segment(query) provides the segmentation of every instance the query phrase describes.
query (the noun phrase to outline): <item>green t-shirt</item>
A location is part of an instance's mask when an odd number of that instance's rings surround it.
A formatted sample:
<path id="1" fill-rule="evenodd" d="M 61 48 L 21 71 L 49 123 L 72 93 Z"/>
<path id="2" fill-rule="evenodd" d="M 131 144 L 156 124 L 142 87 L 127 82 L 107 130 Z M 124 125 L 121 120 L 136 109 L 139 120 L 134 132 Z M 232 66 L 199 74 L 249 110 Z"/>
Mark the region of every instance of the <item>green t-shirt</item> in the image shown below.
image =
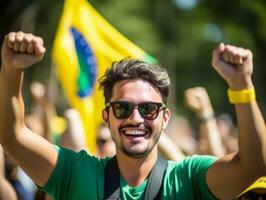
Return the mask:
<path id="1" fill-rule="evenodd" d="M 45 186 L 42 189 L 47 192 L 55 200 L 95 200 L 97 199 L 102 200 L 104 193 L 104 170 L 107 162 L 110 158 L 101 159 L 88 155 L 84 150 L 77 153 L 68 149 L 60 147 L 58 151 L 59 153 L 56 167 Z M 208 168 L 213 164 L 216 159 L 211 156 L 200 156 L 196 155 L 187 158 L 180 162 L 168 161 L 168 165 L 166 171 L 163 184 L 162 197 L 163 200 L 175 199 L 182 200 L 190 200 L 197 199 L 208 200 L 215 199 L 210 192 L 206 184 L 206 173 Z M 120 179 L 121 194 L 123 200 L 137 200 L 144 199 L 145 190 L 147 183 L 147 179 L 140 185 L 136 187 L 129 187 L 126 183 L 122 176 Z"/>

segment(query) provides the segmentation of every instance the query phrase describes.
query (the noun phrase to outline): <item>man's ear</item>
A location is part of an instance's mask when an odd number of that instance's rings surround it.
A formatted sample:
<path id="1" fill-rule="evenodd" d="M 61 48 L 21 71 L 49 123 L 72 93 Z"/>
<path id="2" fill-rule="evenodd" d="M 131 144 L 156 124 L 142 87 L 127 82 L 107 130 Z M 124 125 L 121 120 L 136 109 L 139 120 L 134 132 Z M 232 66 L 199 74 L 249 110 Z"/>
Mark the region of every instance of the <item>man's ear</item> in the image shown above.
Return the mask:
<path id="1" fill-rule="evenodd" d="M 163 130 L 167 128 L 168 124 L 169 121 L 171 116 L 171 112 L 169 108 L 166 108 L 165 113 L 164 111 L 163 121 L 162 128 Z"/>
<path id="2" fill-rule="evenodd" d="M 109 124 L 109 118 L 108 111 L 105 109 L 103 109 L 102 112 L 102 117 L 104 121 L 108 124 Z"/>

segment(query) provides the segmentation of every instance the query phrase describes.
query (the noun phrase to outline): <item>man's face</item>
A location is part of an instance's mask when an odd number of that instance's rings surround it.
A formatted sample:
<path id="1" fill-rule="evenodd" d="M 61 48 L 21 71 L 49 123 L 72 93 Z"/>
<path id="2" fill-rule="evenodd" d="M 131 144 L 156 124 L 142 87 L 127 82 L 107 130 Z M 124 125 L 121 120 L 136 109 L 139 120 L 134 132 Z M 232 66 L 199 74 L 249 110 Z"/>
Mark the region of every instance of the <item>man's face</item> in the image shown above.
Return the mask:
<path id="1" fill-rule="evenodd" d="M 167 124 L 170 117 L 170 113 L 169 109 L 159 109 L 158 116 L 154 119 L 146 119 L 141 116 L 136 105 L 130 116 L 124 119 L 117 119 L 114 115 L 113 109 L 109 106 L 108 111 L 104 111 L 105 119 L 108 122 L 112 137 L 116 145 L 117 153 L 121 152 L 131 157 L 142 157 L 148 154 L 153 148 L 157 143 L 161 133 L 162 127 L 166 127 Z M 125 101 L 130 102 L 136 104 L 147 102 L 153 102 L 162 103 L 162 99 L 160 94 L 153 86 L 146 82 L 142 80 L 138 79 L 132 80 L 126 80 L 120 81 L 115 84 L 113 88 L 112 95 L 110 102 L 119 101 Z"/>

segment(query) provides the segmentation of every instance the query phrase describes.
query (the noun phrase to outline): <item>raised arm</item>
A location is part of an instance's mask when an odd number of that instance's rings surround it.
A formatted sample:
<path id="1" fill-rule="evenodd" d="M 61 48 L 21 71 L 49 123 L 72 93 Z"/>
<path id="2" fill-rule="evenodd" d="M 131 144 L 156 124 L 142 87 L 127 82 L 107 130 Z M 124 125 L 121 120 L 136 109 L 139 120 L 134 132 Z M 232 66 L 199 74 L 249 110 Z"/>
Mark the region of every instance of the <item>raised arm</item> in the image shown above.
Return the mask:
<path id="1" fill-rule="evenodd" d="M 158 148 L 159 152 L 165 159 L 169 160 L 180 161 L 184 159 L 185 157 L 184 153 L 181 150 L 178 145 L 177 146 L 174 142 L 166 133 L 162 132 L 162 133 L 159 140 L 158 144 Z"/>
<path id="2" fill-rule="evenodd" d="M 50 125 L 50 122 L 51 120 L 54 116 L 55 110 L 54 112 L 54 107 L 52 103 L 47 97 L 47 92 L 46 87 L 42 84 L 38 82 L 33 82 L 30 86 L 30 91 L 34 101 L 35 105 L 33 112 L 36 116 L 32 115 L 32 116 L 30 114 L 30 118 L 33 116 L 34 117 L 40 120 L 41 126 L 42 124 L 43 130 L 41 136 L 47 140 L 51 142 L 52 136 Z M 26 125 L 28 125 L 27 120 L 26 118 Z"/>
<path id="3" fill-rule="evenodd" d="M 225 155 L 225 150 L 223 145 L 222 142 L 221 136 L 218 128 L 217 123 L 212 105 L 207 92 L 205 88 L 201 87 L 196 87 L 194 88 L 190 88 L 186 90 L 184 94 L 185 102 L 186 106 L 195 113 L 196 116 L 200 122 L 199 125 L 199 144 L 200 146 L 203 141 L 207 141 L 209 153 L 213 154 L 214 156 L 221 157 Z"/>
<path id="4" fill-rule="evenodd" d="M 25 69 L 38 62 L 41 60 L 45 52 L 42 39 L 31 34 L 26 34 L 22 32 L 15 33 L 13 32 L 7 35 L 4 39 L 1 51 L 2 61 L 0 76 L 0 89 L 1 93 L 0 98 L 0 142 L 3 146 L 5 150 L 16 162 L 39 186 L 43 186 L 47 181 L 55 166 L 57 158 L 57 151 L 51 144 L 40 136 L 30 131 L 24 124 L 24 104 L 21 91 L 22 91 L 23 74 Z"/>
<path id="5" fill-rule="evenodd" d="M 88 152 L 87 147 L 85 142 L 84 131 L 84 130 L 80 116 L 78 111 L 72 108 L 65 110 L 64 115 L 65 118 L 67 123 L 67 127 L 61 137 L 61 145 L 69 148 L 75 150 L 73 151 L 87 150 Z"/>
<path id="6" fill-rule="evenodd" d="M 239 152 L 224 157 L 215 162 L 213 166 L 210 167 L 207 173 L 207 183 L 212 193 L 220 199 L 231 199 L 235 197 L 249 185 L 261 176 L 265 175 L 266 170 L 266 132 L 265 123 L 256 101 L 252 96 L 252 91 L 253 85 L 251 78 L 253 67 L 252 54 L 250 50 L 240 48 L 233 46 L 220 44 L 213 52 L 212 65 L 225 80 L 228 84 L 230 89 L 238 96 L 234 101 L 238 126 L 239 140 Z M 251 95 L 246 95 L 247 98 L 239 97 L 248 91 Z"/>

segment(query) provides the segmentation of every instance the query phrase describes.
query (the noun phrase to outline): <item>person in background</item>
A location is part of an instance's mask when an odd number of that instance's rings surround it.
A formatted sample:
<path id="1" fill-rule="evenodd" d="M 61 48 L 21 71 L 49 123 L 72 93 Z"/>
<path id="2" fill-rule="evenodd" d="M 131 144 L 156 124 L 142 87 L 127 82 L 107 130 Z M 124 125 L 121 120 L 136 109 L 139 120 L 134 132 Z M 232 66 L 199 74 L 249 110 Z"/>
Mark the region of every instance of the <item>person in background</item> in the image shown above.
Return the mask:
<path id="1" fill-rule="evenodd" d="M 28 190 L 23 183 L 24 179 L 20 179 L 18 171 L 19 170 L 19 166 L 15 163 L 14 159 L 9 156 L 9 155 L 5 153 L 5 159 L 4 157 L 5 163 L 5 176 L 14 189 L 16 193 L 18 200 L 32 200 L 34 196 L 34 193 L 35 191 Z"/>
<path id="2" fill-rule="evenodd" d="M 96 133 L 96 143 L 97 149 L 96 156 L 100 157 L 101 158 L 110 157 L 114 156 L 116 151 L 115 150 L 115 145 L 111 137 L 111 134 L 109 129 L 105 123 L 101 123 L 98 127 L 98 129 Z"/>
<path id="3" fill-rule="evenodd" d="M 256 181 L 249 187 L 243 192 L 241 193 L 237 199 L 238 200 L 266 200 L 266 176 L 260 178 Z"/>
<path id="4" fill-rule="evenodd" d="M 79 112 L 75 109 L 73 108 L 69 108 L 64 111 L 64 117 L 66 120 L 66 128 L 64 132 L 62 134 L 60 140 L 60 145 L 67 147 L 74 150 L 78 152 L 79 151 L 84 150 L 88 151 L 87 145 L 86 144 L 84 127 L 83 127 Z"/>
<path id="5" fill-rule="evenodd" d="M 177 148 L 179 152 L 185 154 L 183 155 L 189 156 L 193 155 L 197 153 L 197 142 L 195 138 L 195 132 L 190 123 L 189 120 L 182 116 L 176 115 L 172 115 L 167 127 L 164 132 L 169 138 L 170 139 L 175 143 L 176 147 L 175 149 Z"/>
<path id="6" fill-rule="evenodd" d="M 81 120 L 80 116 L 77 110 L 73 108 L 68 108 L 64 110 L 64 117 L 59 117 L 56 111 L 56 107 L 52 101 L 48 97 L 48 91 L 46 87 L 41 83 L 36 81 L 31 84 L 30 89 L 31 95 L 33 99 L 34 105 L 30 114 L 26 116 L 25 120 L 28 127 L 33 131 L 43 137 L 47 140 L 55 144 L 70 148 L 76 151 L 79 151 L 83 149 L 87 150 L 85 139 L 84 129 Z"/>
<path id="7" fill-rule="evenodd" d="M 234 124 L 232 117 L 227 113 L 223 113 L 217 116 L 216 117 L 217 124 L 220 134 L 221 134 L 221 138 L 227 154 L 228 154 L 239 151 L 238 150 L 237 133 L 237 129 Z"/>
<path id="8" fill-rule="evenodd" d="M 174 140 L 163 131 L 161 134 L 160 138 L 158 142 L 158 148 L 159 154 L 165 158 L 165 159 L 169 160 L 178 161 L 176 162 L 181 161 L 186 157 L 185 155 L 180 148 L 174 141 Z"/>
<path id="9" fill-rule="evenodd" d="M 198 141 L 199 151 L 200 154 L 207 154 L 214 155 L 218 157 L 221 157 L 225 155 L 225 149 L 223 145 L 221 135 L 219 130 L 217 124 L 213 108 L 209 97 L 207 92 L 205 88 L 201 87 L 191 88 L 187 89 L 184 93 L 185 104 L 188 108 L 194 112 L 199 122 L 199 134 L 198 132 L 199 137 Z"/>

